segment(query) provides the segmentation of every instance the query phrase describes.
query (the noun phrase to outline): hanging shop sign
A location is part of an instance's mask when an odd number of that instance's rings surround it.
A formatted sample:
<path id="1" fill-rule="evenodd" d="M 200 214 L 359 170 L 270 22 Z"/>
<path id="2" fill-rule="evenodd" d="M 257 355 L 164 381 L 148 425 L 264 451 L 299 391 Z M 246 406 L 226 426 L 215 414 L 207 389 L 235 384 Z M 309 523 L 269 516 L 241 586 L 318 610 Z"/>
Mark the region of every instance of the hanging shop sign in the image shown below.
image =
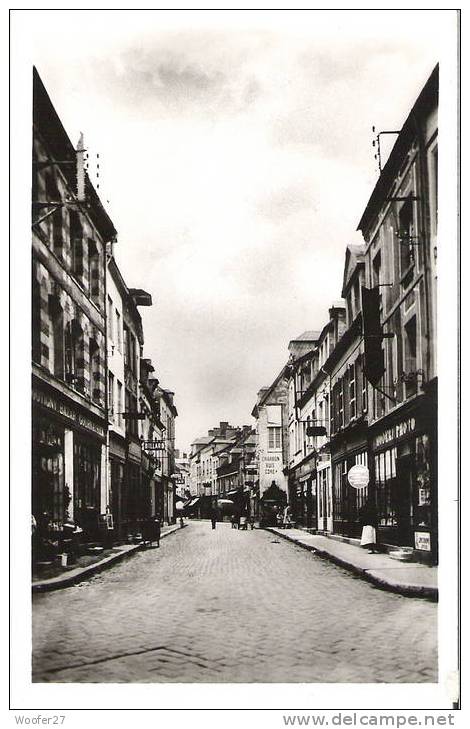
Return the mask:
<path id="1" fill-rule="evenodd" d="M 143 449 L 148 451 L 157 450 L 165 450 L 165 441 L 163 440 L 145 440 L 143 441 L 142 442 L 142 447 Z"/>
<path id="2" fill-rule="evenodd" d="M 369 470 L 365 465 L 357 464 L 351 468 L 348 472 L 347 476 L 349 484 L 354 488 L 358 489 L 363 488 L 367 486 L 369 482 Z"/>

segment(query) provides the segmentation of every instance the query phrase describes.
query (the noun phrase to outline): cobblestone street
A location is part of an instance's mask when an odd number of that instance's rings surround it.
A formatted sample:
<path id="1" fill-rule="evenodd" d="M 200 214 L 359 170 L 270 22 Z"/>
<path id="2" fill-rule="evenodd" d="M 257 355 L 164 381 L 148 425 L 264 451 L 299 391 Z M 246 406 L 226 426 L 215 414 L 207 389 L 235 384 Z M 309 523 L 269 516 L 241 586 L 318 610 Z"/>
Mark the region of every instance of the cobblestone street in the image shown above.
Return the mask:
<path id="1" fill-rule="evenodd" d="M 298 547 L 262 530 L 238 531 L 219 523 L 215 532 L 204 522 L 190 522 L 186 528 L 164 540 L 160 548 L 144 551 L 75 587 L 38 595 L 33 597 L 33 680 L 37 682 L 431 682 L 437 681 L 437 605 L 425 600 L 409 598 L 385 592 Z"/>

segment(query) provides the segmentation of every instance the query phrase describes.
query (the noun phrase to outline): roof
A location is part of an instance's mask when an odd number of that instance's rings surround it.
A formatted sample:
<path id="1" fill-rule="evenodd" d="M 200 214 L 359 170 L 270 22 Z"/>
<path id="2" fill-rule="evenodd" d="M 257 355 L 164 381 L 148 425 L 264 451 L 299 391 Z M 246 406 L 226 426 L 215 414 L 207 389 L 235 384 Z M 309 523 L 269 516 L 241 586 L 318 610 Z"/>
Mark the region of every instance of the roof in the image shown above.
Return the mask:
<path id="1" fill-rule="evenodd" d="M 317 342 L 320 332 L 313 330 L 308 330 L 290 341 L 301 342 Z"/>
<path id="2" fill-rule="evenodd" d="M 264 404 L 271 393 L 276 387 L 283 378 L 285 378 L 286 365 L 284 365 L 282 369 L 272 384 L 268 387 L 261 388 L 260 393 L 263 393 L 254 407 L 251 413 L 253 417 L 258 418 L 258 410 L 260 406 Z"/>
<path id="3" fill-rule="evenodd" d="M 72 191 L 76 191 L 77 186 L 76 171 L 76 150 L 67 134 L 36 68 L 33 66 L 33 122 L 52 156 L 56 160 L 64 162 L 60 167 Z M 105 210 L 97 193 L 88 176 L 85 174 L 85 186 L 88 205 L 84 205 L 82 209 L 87 211 L 105 241 L 108 241 L 115 237 L 117 232 L 111 219 Z"/>
<path id="4" fill-rule="evenodd" d="M 345 296 L 347 287 L 354 273 L 359 265 L 364 265 L 364 260 L 365 246 L 363 245 L 350 244 L 346 248 L 344 269 L 343 276 L 343 280 L 342 295 Z"/>
<path id="5" fill-rule="evenodd" d="M 358 225 L 357 230 L 366 231 L 385 200 L 391 186 L 398 174 L 404 158 L 417 134 L 417 122 L 425 117 L 438 104 L 439 78 L 439 66 L 436 65 L 418 97 L 399 134 L 367 204 Z"/>
<path id="6" fill-rule="evenodd" d="M 211 437 L 205 436 L 207 437 L 203 437 L 197 438 L 193 441 L 192 441 L 191 445 L 200 445 L 207 444 L 213 441 L 214 439 L 215 438 Z"/>

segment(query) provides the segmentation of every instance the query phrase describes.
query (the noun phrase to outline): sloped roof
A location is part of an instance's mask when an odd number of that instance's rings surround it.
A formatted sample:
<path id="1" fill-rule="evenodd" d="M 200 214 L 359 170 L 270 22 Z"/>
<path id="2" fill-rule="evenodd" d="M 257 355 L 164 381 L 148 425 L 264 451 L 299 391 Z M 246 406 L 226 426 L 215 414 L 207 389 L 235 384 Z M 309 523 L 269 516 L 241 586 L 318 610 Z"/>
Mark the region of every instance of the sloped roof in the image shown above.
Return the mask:
<path id="1" fill-rule="evenodd" d="M 271 393 L 278 385 L 282 378 L 285 378 L 286 365 L 284 365 L 274 381 L 269 387 L 265 387 L 261 388 L 258 394 L 262 393 L 259 398 L 259 401 L 255 405 L 251 413 L 253 417 L 258 418 L 258 413 L 259 407 L 265 402 Z"/>
<path id="2" fill-rule="evenodd" d="M 317 341 L 320 334 L 320 332 L 313 330 L 308 330 L 290 341 L 301 342 L 313 342 Z"/>
<path id="3" fill-rule="evenodd" d="M 365 245 L 349 244 L 346 248 L 344 269 L 343 276 L 342 296 L 345 296 L 345 292 L 349 282 L 353 274 L 359 265 L 364 265 L 364 261 Z"/>

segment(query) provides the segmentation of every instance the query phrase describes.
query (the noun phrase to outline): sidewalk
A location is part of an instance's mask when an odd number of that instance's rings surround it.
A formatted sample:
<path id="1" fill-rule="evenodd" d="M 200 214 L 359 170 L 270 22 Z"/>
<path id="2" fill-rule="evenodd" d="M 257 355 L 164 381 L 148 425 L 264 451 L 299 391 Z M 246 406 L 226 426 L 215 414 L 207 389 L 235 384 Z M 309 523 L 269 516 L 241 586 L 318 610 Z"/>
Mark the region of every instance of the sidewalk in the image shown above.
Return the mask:
<path id="1" fill-rule="evenodd" d="M 427 598 L 434 601 L 438 601 L 438 568 L 416 563 L 399 562 L 386 554 L 369 554 L 358 545 L 341 542 L 325 536 L 310 534 L 299 529 L 282 529 L 267 526 L 266 530 L 271 532 L 313 552 L 321 557 L 329 559 L 336 564 L 353 572 L 382 588 L 408 596 Z"/>
<path id="2" fill-rule="evenodd" d="M 39 577 L 33 577 L 32 588 L 33 593 L 38 592 L 43 592 L 68 587 L 90 577 L 100 571 L 107 568 L 141 550 L 146 549 L 145 544 L 140 544 L 132 545 L 126 544 L 117 546 L 107 551 L 107 555 L 97 561 L 91 563 L 73 566 L 64 569 L 64 572 L 56 576 L 45 579 Z M 180 527 L 178 523 L 174 525 L 162 527 L 160 540 L 187 526 Z M 84 560 L 84 558 L 79 558 L 79 560 Z"/>

